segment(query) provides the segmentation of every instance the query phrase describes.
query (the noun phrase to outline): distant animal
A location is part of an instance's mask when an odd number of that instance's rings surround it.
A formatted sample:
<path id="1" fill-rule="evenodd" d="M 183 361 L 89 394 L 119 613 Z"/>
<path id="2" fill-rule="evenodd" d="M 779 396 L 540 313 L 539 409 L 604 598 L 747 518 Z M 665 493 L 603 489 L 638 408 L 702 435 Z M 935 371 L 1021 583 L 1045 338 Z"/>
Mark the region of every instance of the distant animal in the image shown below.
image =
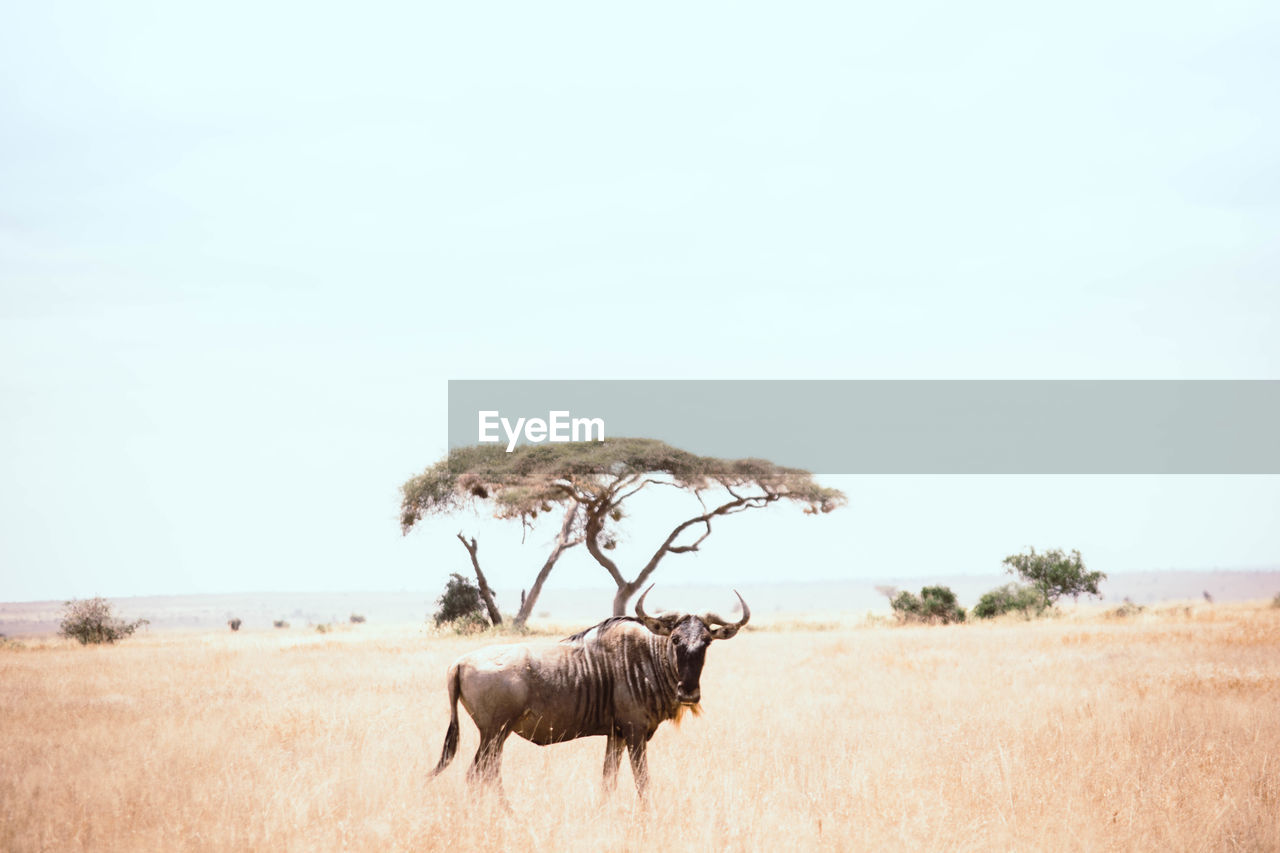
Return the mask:
<path id="1" fill-rule="evenodd" d="M 613 791 L 624 745 L 628 751 L 638 795 L 644 800 L 648 781 L 646 746 L 663 720 L 678 719 L 686 709 L 699 714 L 700 677 L 709 643 L 732 638 L 750 619 L 750 610 L 738 592 L 743 616 L 734 623 L 709 612 L 701 615 L 671 612 L 646 615 L 643 604 L 652 584 L 636 602 L 636 617 L 612 617 L 552 645 L 518 644 L 487 647 L 462 656 L 448 670 L 447 685 L 451 714 L 440 761 L 430 776 L 439 775 L 449 764 L 457 751 L 459 728 L 457 705 L 460 699 L 479 730 L 480 744 L 468 773 L 468 781 L 495 785 L 501 793 L 500 763 L 504 741 L 513 732 L 540 746 L 588 736 L 607 737 L 603 774 L 604 790 Z"/>

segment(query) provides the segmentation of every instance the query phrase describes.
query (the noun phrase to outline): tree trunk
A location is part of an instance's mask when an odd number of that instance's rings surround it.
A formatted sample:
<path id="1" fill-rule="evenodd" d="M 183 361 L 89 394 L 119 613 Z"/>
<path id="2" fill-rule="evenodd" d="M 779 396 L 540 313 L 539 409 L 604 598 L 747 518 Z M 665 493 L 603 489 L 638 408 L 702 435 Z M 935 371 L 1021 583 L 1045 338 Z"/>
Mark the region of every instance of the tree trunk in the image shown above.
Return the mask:
<path id="1" fill-rule="evenodd" d="M 627 583 L 614 561 L 604 554 L 598 541 L 604 527 L 604 519 L 611 506 L 608 502 L 602 501 L 585 507 L 586 516 L 585 539 L 588 551 L 598 564 L 606 570 L 618 588 L 618 592 L 614 599 L 613 608 L 613 615 L 625 615 L 625 608 L 627 600 L 634 591 L 634 586 Z M 631 585 L 631 592 L 623 593 Z"/>
<path id="2" fill-rule="evenodd" d="M 578 511 L 578 503 L 571 502 L 566 512 L 554 547 L 537 576 L 527 595 L 523 598 L 520 609 L 512 623 L 515 628 L 523 628 L 532 612 L 543 585 L 560 556 L 568 549 L 579 543 L 581 539 L 571 539 L 572 527 Z"/>
<path id="3" fill-rule="evenodd" d="M 488 612 L 491 624 L 496 626 L 502 624 L 502 619 L 492 592 L 482 571 L 477 557 L 478 545 L 474 537 L 468 540 L 459 532 L 457 536 L 469 553 L 478 584 L 480 594 Z"/>
<path id="4" fill-rule="evenodd" d="M 639 589 L 638 584 L 634 583 L 624 583 L 618 587 L 613 602 L 613 616 L 625 616 L 627 604 L 630 599 Z"/>

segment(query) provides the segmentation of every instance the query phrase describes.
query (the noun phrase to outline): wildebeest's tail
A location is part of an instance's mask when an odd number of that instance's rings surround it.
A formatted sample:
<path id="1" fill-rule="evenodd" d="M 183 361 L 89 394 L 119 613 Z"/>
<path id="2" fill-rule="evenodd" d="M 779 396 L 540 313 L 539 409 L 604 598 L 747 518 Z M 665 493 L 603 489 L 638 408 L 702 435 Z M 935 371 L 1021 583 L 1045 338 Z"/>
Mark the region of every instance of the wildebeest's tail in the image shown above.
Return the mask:
<path id="1" fill-rule="evenodd" d="M 460 685 L 458 666 L 455 662 L 450 668 L 447 675 L 447 681 L 451 715 L 450 721 L 446 734 L 441 758 L 435 769 L 430 773 L 429 778 L 436 776 L 446 768 L 455 756 L 457 749 L 459 737 L 459 723 L 457 706 L 459 697 Z"/>

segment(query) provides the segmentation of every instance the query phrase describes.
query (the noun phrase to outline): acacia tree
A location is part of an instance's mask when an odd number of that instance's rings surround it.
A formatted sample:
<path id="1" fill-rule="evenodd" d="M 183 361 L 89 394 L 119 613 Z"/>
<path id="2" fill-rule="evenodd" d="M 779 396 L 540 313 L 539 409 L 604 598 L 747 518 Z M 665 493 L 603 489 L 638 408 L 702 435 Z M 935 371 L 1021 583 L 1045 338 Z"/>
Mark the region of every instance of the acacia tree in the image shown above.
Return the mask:
<path id="1" fill-rule="evenodd" d="M 514 623 L 523 625 L 547 576 L 563 551 L 582 543 L 615 583 L 613 614 L 623 615 L 628 602 L 669 554 L 695 553 L 712 532 L 712 520 L 785 500 L 801 504 L 807 514 L 828 513 L 847 501 L 841 491 L 817 485 L 809 472 L 758 459 L 729 460 L 695 455 L 653 439 L 615 438 L 600 442 L 521 445 L 510 452 L 498 445 L 462 446 L 402 487 L 401 528 L 405 534 L 426 515 L 448 513 L 479 502 L 488 502 L 496 517 L 530 523 L 540 515 L 562 507 L 564 514 L 559 534 Z M 626 501 L 649 486 L 674 487 L 694 495 L 701 510 L 675 526 L 631 577 L 606 553 L 615 547 Z"/>
<path id="2" fill-rule="evenodd" d="M 1052 606 L 1062 595 L 1069 595 L 1076 599 L 1083 594 L 1101 597 L 1098 584 L 1107 577 L 1102 571 L 1087 571 L 1079 550 L 1072 550 L 1069 556 L 1059 549 L 1052 549 L 1038 554 L 1033 546 L 1027 553 L 1008 556 L 1003 561 L 1010 573 L 1015 573 L 1028 583 L 1040 594 L 1047 605 Z"/>

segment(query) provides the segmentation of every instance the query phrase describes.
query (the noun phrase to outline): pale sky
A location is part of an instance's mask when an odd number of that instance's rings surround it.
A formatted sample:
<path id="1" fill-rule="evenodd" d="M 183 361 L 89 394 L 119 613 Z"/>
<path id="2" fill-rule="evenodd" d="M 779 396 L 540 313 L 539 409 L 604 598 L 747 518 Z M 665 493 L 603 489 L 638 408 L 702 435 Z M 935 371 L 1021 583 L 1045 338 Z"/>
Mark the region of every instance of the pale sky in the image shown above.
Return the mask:
<path id="1" fill-rule="evenodd" d="M 650 4 L 623 10 L 594 5 L 23 3 L 6 11 L 0 53 L 0 600 L 260 590 L 436 589 L 468 564 L 454 532 L 477 531 L 495 586 L 526 586 L 544 555 L 513 530 L 464 515 L 399 537 L 398 486 L 444 454 L 448 378 L 1280 379 L 1280 109 L 1280 9 L 1273 3 L 1079 3 L 1048 9 L 1013 3 Z M 776 509 L 727 521 L 696 559 L 663 568 L 659 582 L 826 578 L 999 572 L 1002 557 L 1029 546 L 1079 548 L 1092 569 L 1270 567 L 1280 563 L 1280 478 L 1022 478 L 828 478 L 850 494 L 850 507 L 817 520 Z M 571 556 L 551 582 L 579 586 L 609 582 L 581 553 Z"/>

